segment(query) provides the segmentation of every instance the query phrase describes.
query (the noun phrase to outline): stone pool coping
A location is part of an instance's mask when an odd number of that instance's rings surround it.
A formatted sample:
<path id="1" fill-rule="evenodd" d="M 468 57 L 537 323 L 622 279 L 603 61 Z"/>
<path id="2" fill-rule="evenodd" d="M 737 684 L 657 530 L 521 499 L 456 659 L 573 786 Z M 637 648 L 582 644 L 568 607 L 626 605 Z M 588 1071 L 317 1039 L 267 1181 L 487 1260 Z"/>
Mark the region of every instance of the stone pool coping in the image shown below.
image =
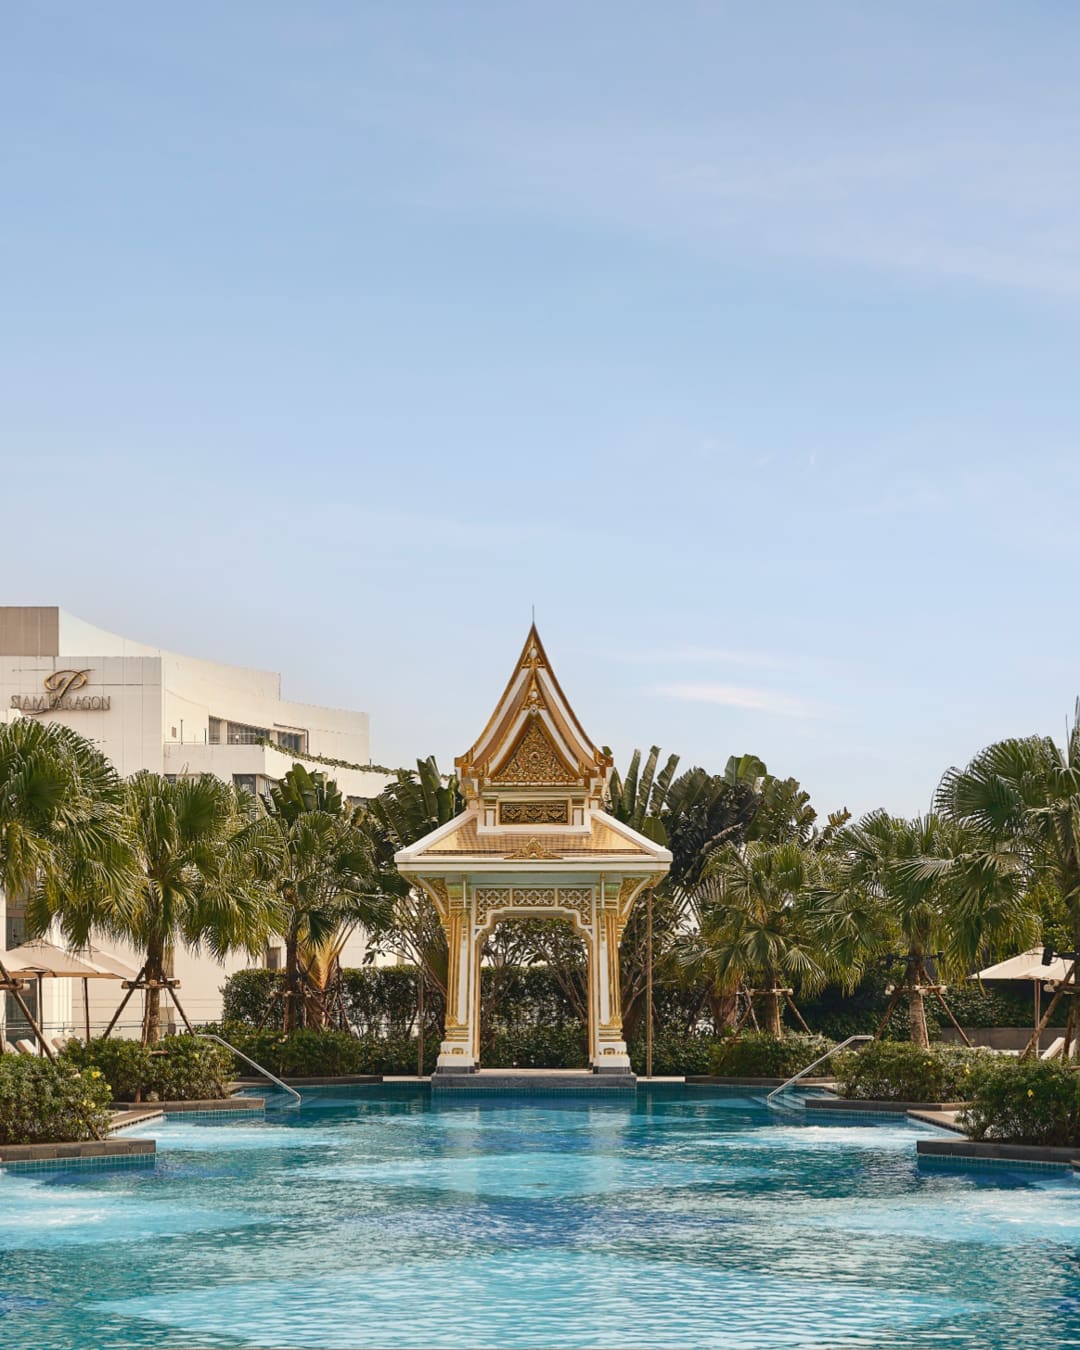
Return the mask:
<path id="1" fill-rule="evenodd" d="M 900 1101 L 865 1099 L 851 1099 L 836 1097 L 808 1099 L 804 1104 L 808 1110 L 822 1111 L 863 1112 L 898 1114 L 914 1112 L 958 1112 L 968 1103 L 960 1102 L 944 1102 Z"/>
<path id="2" fill-rule="evenodd" d="M 384 1075 L 298 1076 L 294 1077 L 279 1075 L 280 1081 L 292 1087 L 307 1087 L 345 1085 L 375 1085 L 384 1082 Z M 232 1087 L 236 1090 L 244 1090 L 254 1087 L 266 1087 L 268 1080 L 262 1077 L 247 1077 L 234 1080 Z M 418 1081 L 414 1077 L 403 1081 Z"/>
<path id="3" fill-rule="evenodd" d="M 783 1077 L 756 1077 L 705 1075 L 686 1075 L 683 1081 L 689 1085 L 723 1085 L 747 1087 L 775 1087 L 782 1086 L 790 1080 L 790 1075 Z M 799 1080 L 797 1087 L 831 1087 L 835 1085 L 835 1077 L 807 1077 Z"/>
<path id="4" fill-rule="evenodd" d="M 172 1101 L 162 1101 L 139 1103 L 115 1102 L 109 1107 L 114 1113 L 125 1114 L 135 1112 L 172 1115 L 193 1113 L 208 1114 L 249 1114 L 262 1112 L 265 1108 L 265 1098 L 232 1096 L 227 1098 Z"/>

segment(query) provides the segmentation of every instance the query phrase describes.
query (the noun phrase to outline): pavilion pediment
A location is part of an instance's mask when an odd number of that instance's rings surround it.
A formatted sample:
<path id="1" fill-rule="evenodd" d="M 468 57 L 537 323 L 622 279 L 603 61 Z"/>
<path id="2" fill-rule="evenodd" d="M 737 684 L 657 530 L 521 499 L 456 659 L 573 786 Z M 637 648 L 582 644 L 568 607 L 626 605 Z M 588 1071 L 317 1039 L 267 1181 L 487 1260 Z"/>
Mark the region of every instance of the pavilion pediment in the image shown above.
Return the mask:
<path id="1" fill-rule="evenodd" d="M 585 733 L 559 685 L 534 625 L 530 630 L 515 669 L 483 733 L 466 754 L 456 761 L 465 797 L 471 801 L 483 793 L 526 787 L 530 789 L 566 789 L 575 787 L 599 803 L 611 769 L 610 757 L 597 748 Z"/>
<path id="2" fill-rule="evenodd" d="M 509 786 L 568 786 L 582 781 L 582 766 L 571 766 L 564 755 L 556 745 L 539 714 L 528 714 L 517 739 L 504 750 L 502 762 L 493 767 L 488 780 L 492 785 Z"/>

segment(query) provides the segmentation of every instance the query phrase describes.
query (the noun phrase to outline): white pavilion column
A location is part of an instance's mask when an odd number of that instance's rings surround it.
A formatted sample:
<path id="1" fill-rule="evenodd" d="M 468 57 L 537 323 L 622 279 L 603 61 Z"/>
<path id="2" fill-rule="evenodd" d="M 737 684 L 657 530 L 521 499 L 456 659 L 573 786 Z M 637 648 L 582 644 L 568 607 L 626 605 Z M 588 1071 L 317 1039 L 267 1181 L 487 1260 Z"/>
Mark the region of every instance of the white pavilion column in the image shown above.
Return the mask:
<path id="1" fill-rule="evenodd" d="M 475 939 L 474 904 L 470 887 L 466 892 L 451 898 L 448 913 L 442 921 L 448 944 L 448 973 L 445 1038 L 441 1043 L 437 1064 L 437 1072 L 473 1072 L 478 1066 L 478 1030 L 479 944 Z"/>
<path id="2" fill-rule="evenodd" d="M 621 929 L 618 912 L 613 908 L 603 907 L 598 910 L 594 927 L 594 958 L 589 964 L 594 967 L 596 1022 L 595 1042 L 590 1049 L 592 1066 L 595 1072 L 629 1072 L 630 1060 L 622 1032 L 619 957 L 619 940 Z"/>

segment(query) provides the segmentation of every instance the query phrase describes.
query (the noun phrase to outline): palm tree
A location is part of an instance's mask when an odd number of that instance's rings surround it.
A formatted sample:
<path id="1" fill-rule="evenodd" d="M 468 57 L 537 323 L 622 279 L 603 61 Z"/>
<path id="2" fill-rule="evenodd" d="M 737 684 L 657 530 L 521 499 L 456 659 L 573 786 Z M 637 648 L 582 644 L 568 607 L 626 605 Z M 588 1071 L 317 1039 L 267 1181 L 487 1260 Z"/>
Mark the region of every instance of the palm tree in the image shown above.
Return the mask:
<path id="1" fill-rule="evenodd" d="M 783 1035 L 781 979 L 810 988 L 823 984 L 829 973 L 829 958 L 822 945 L 821 906 L 829 886 L 822 854 L 795 841 L 773 844 L 752 841 L 744 845 L 727 844 L 711 856 L 705 864 L 698 890 L 699 931 L 690 949 L 720 989 L 733 993 L 746 984 L 765 993 L 765 1031 L 776 1038 Z"/>
<path id="2" fill-rule="evenodd" d="M 273 834 L 258 817 L 254 799 L 209 775 L 172 781 L 143 770 L 123 783 L 123 829 L 134 854 L 133 872 L 127 884 L 111 895 L 41 893 L 29 915 L 34 931 L 42 932 L 57 918 L 66 939 L 78 948 L 87 945 L 94 930 L 130 943 L 144 954 L 139 981 L 145 989 L 143 1043 L 156 1041 L 160 1034 L 161 991 L 169 985 L 173 952 L 180 943 L 194 951 L 205 947 L 218 958 L 241 948 L 255 955 L 264 945 L 274 913 L 274 894 L 268 879 L 277 844 Z"/>
<path id="3" fill-rule="evenodd" d="M 924 993 L 939 988 L 939 969 L 965 977 L 981 948 L 1030 937 L 1030 911 L 1025 903 L 1021 873 L 1009 856 L 989 854 L 977 833 L 935 814 L 909 820 L 877 810 L 841 832 L 837 842 L 843 861 L 836 921 L 845 923 L 845 912 L 864 915 L 863 956 L 886 956 L 904 967 L 896 997 L 904 991 L 908 1004 L 909 1034 L 914 1044 L 929 1047 Z"/>
<path id="4" fill-rule="evenodd" d="M 445 936 L 433 905 L 401 876 L 394 863 L 394 854 L 463 812 L 465 805 L 455 774 L 443 777 L 433 756 L 417 762 L 417 771 L 398 770 L 395 781 L 384 788 L 378 797 L 358 808 L 357 819 L 369 835 L 378 877 L 377 888 L 394 912 L 385 930 L 386 942 L 401 955 L 414 962 L 424 978 L 430 979 L 445 999 L 448 977 L 448 954 Z"/>
<path id="5" fill-rule="evenodd" d="M 40 888 L 50 902 L 69 891 L 89 894 L 112 891 L 126 879 L 132 859 L 121 829 L 122 788 L 119 778 L 105 757 L 89 742 L 66 727 L 21 717 L 11 723 L 0 723 L 0 887 L 11 897 L 29 896 Z"/>
<path id="6" fill-rule="evenodd" d="M 634 750 L 625 778 L 613 770 L 608 789 L 607 811 L 614 817 L 655 842 L 667 844 L 667 834 L 661 818 L 666 806 L 668 795 L 680 757 L 673 754 L 669 756 L 662 770 L 657 774 L 660 747 L 652 746 L 642 771 L 641 766 L 641 750 Z"/>
<path id="7" fill-rule="evenodd" d="M 691 891 L 699 882 L 712 855 L 730 843 L 737 843 L 744 839 L 760 803 L 754 780 L 738 771 L 741 761 L 731 759 L 723 775 L 714 775 L 697 766 L 679 776 L 670 786 L 661 818 L 673 856 L 673 862 L 665 885 L 678 892 Z"/>
<path id="8" fill-rule="evenodd" d="M 336 783 L 320 771 L 313 772 L 296 763 L 271 790 L 267 814 L 279 840 L 273 877 L 279 904 L 279 930 L 286 940 L 284 1031 L 310 1023 L 324 1026 L 326 1017 L 325 993 L 338 974 L 340 954 L 347 938 L 358 923 L 375 929 L 385 921 L 385 908 L 375 894 L 376 872 L 369 836 L 347 811 Z"/>
<path id="9" fill-rule="evenodd" d="M 987 867 L 1006 859 L 1023 876 L 1030 894 L 1054 896 L 1063 912 L 1072 950 L 1080 952 L 1080 699 L 1063 748 L 1049 736 L 1005 739 L 982 750 L 963 771 L 954 767 L 944 775 L 935 802 L 942 815 L 974 831 L 984 842 Z M 1077 1007 L 1073 998 L 1065 1039 L 1071 1044 L 1076 1029 Z M 1047 1024 L 1058 1000 L 1056 996 L 1045 1013 L 1040 1031 Z M 1038 1044 L 1037 1033 L 1029 1044 L 1028 1052 Z"/>
<path id="10" fill-rule="evenodd" d="M 64 896 L 87 898 L 115 893 L 128 879 L 132 858 L 120 825 L 121 784 L 111 765 L 91 743 L 65 727 L 21 717 L 10 723 L 0 723 L 0 889 L 13 899 L 25 899 L 31 922 L 38 909 L 59 903 Z M 29 1023 L 38 1031 L 34 1018 L 16 986 L 12 991 Z M 38 1034 L 46 1055 L 53 1052 Z"/>

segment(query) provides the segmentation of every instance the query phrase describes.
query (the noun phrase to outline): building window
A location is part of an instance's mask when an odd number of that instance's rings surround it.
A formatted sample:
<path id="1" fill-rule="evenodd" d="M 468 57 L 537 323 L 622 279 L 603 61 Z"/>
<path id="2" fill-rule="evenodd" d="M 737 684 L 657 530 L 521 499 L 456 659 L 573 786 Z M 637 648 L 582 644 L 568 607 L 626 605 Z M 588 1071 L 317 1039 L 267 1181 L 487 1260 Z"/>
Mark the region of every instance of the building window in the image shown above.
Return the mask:
<path id="1" fill-rule="evenodd" d="M 223 743 L 223 733 L 225 724 L 223 719 L 211 716 L 208 720 L 208 743 L 217 745 Z"/>
<path id="2" fill-rule="evenodd" d="M 280 747 L 293 753 L 300 754 L 306 752 L 306 745 L 307 733 L 299 730 L 284 730 L 278 729 L 275 734 Z"/>
<path id="3" fill-rule="evenodd" d="M 25 915 L 18 913 L 14 914 L 10 913 L 6 916 L 5 927 L 5 949 L 10 950 L 24 943 L 27 939 L 27 924 Z"/>
<path id="4" fill-rule="evenodd" d="M 227 745 L 250 745 L 270 741 L 271 737 L 269 728 L 231 722 L 227 723 Z"/>
<path id="5" fill-rule="evenodd" d="M 266 950 L 266 968 L 271 971 L 280 971 L 283 967 L 283 952 L 281 946 L 268 946 Z"/>
<path id="6" fill-rule="evenodd" d="M 254 774 L 233 774 L 232 778 L 234 787 L 238 790 L 243 790 L 255 796 L 257 788 L 257 776 Z"/>

